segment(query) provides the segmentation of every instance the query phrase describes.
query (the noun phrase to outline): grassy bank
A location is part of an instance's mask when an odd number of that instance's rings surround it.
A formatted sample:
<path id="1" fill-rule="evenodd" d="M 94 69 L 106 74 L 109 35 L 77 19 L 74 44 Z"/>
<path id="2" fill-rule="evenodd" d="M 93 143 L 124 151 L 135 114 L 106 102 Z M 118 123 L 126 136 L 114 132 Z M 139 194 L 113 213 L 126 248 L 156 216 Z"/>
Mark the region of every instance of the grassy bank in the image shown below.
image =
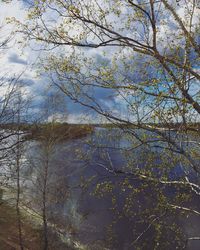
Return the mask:
<path id="1" fill-rule="evenodd" d="M 0 208 L 0 249 L 4 249 L 8 250 L 15 249 L 20 249 L 18 229 L 17 216 L 16 210 L 7 203 L 5 201 L 1 201 Z M 23 243 L 26 249 L 41 249 L 41 232 L 38 228 L 34 228 L 23 216 L 22 219 L 22 225 L 23 231 L 22 229 Z"/>
<path id="2" fill-rule="evenodd" d="M 0 250 L 9 250 L 20 249 L 18 223 L 18 219 L 15 207 L 5 201 L 1 200 L 0 205 Z M 43 232 L 42 227 L 38 223 L 34 223 L 34 216 L 31 216 L 24 211 L 21 211 L 22 236 L 22 241 L 24 249 L 35 250 L 43 249 Z M 78 248 L 70 246 L 62 241 L 58 235 L 52 230 L 48 230 L 49 246 L 48 250 L 53 250 L 57 249 L 62 250 L 73 250 Z"/>

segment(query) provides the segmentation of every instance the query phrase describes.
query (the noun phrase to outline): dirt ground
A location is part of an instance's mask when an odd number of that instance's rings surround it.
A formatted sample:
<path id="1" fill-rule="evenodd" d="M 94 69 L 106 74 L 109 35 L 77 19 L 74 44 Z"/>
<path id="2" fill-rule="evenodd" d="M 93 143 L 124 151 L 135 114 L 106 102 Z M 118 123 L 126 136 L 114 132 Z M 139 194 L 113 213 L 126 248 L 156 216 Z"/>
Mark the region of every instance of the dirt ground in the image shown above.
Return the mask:
<path id="1" fill-rule="evenodd" d="M 5 202 L 0 202 L 0 250 L 20 250 L 18 228 L 17 217 L 15 209 L 13 208 Z M 22 233 L 24 250 L 38 250 L 43 249 L 42 230 L 33 226 L 27 218 L 22 218 Z M 55 235 L 51 234 L 49 238 L 50 238 L 49 243 L 49 250 L 70 250 L 73 248 L 70 248 L 61 242 Z"/>

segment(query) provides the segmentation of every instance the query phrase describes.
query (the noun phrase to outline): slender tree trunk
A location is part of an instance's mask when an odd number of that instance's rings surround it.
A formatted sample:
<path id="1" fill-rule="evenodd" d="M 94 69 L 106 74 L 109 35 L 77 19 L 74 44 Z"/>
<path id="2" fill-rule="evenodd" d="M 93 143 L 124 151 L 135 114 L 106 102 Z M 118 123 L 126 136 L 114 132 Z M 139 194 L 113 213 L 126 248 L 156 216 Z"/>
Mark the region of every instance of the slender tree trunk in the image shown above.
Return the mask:
<path id="1" fill-rule="evenodd" d="M 48 227 L 47 222 L 46 205 L 46 199 L 47 185 L 48 171 L 49 159 L 48 161 L 48 156 L 47 154 L 46 163 L 45 161 L 44 176 L 43 192 L 42 196 L 43 200 L 43 212 L 42 210 L 43 218 L 43 225 L 44 241 L 44 250 L 47 250 L 48 248 Z"/>
<path id="2" fill-rule="evenodd" d="M 22 229 L 21 216 L 19 204 L 20 204 L 20 172 L 19 159 L 17 159 L 17 194 L 16 207 L 17 217 L 18 229 L 19 241 L 20 249 L 22 250 L 24 249 L 23 244 Z"/>
<path id="3" fill-rule="evenodd" d="M 24 250 L 23 244 L 22 229 L 21 215 L 20 210 L 20 194 L 21 190 L 20 183 L 20 159 L 21 155 L 20 140 L 20 126 L 19 128 L 20 122 L 20 106 L 21 100 L 19 95 L 18 105 L 17 122 L 18 123 L 17 136 L 16 160 L 16 164 L 17 180 L 17 189 L 16 206 L 17 219 L 18 227 L 18 231 L 19 241 L 20 249 L 23 250 Z"/>

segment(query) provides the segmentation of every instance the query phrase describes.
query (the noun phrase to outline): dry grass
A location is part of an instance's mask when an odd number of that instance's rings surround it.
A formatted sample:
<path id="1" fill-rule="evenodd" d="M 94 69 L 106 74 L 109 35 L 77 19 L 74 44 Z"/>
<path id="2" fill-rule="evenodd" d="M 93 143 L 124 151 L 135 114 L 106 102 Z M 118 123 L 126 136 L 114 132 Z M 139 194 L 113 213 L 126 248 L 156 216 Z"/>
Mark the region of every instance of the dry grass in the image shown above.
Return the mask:
<path id="1" fill-rule="evenodd" d="M 15 209 L 9 205 L 5 202 L 1 202 L 0 205 L 0 250 L 20 250 L 19 239 L 17 219 L 17 215 Z M 24 250 L 42 250 L 43 248 L 42 230 L 39 228 L 33 225 L 28 218 L 22 217 L 22 230 L 23 242 Z M 73 248 L 69 248 L 66 244 L 62 243 L 60 239 L 54 234 L 51 232 L 49 236 L 49 250 L 68 250 Z"/>

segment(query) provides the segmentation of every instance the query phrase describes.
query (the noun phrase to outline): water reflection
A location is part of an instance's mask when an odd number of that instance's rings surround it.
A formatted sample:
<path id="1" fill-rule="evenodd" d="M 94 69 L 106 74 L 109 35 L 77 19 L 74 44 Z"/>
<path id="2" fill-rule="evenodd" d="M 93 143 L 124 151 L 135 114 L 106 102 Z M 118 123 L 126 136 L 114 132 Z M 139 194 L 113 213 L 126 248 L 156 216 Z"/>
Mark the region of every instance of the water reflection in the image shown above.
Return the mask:
<path id="1" fill-rule="evenodd" d="M 72 237 L 93 250 L 100 249 L 122 250 L 135 249 L 199 249 L 198 241 L 185 240 L 199 235 L 200 221 L 200 215 L 179 208 L 191 207 L 197 212 L 199 208 L 199 196 L 185 186 L 171 185 L 164 185 L 158 181 L 153 181 L 164 177 L 167 181 L 176 180 L 182 180 L 186 173 L 188 177 L 198 181 L 193 171 L 188 172 L 188 164 L 180 156 L 166 152 L 157 147 L 153 149 L 143 146 L 135 148 L 135 141 L 129 136 L 117 130 L 96 129 L 94 134 L 85 138 L 73 140 L 53 145 L 48 155 L 48 165 L 46 196 L 46 205 L 48 222 L 57 227 L 63 235 Z M 28 162 L 23 170 L 23 174 L 27 178 L 23 184 L 26 195 L 33 208 L 42 213 L 43 188 L 45 159 L 47 159 L 47 149 L 39 142 L 31 142 L 27 147 L 26 157 Z M 143 172 L 148 179 L 140 178 Z"/>

